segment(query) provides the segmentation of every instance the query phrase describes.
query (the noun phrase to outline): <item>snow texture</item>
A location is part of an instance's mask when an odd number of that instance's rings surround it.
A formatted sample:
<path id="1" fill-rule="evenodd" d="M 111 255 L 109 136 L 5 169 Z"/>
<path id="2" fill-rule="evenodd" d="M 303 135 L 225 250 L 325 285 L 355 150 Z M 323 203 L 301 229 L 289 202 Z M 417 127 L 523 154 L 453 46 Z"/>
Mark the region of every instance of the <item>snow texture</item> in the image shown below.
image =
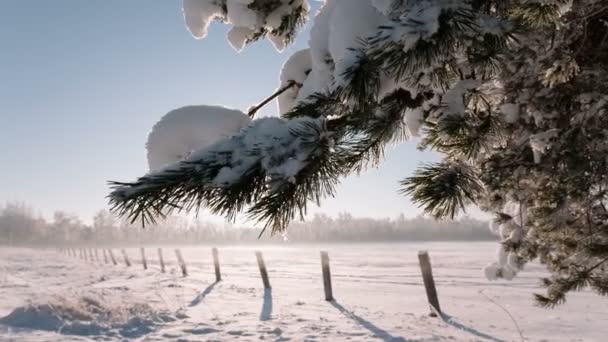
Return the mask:
<path id="1" fill-rule="evenodd" d="M 315 148 L 315 144 L 311 144 L 307 135 L 297 136 L 293 134 L 294 130 L 301 130 L 307 127 L 318 127 L 320 120 L 305 118 L 290 120 L 286 120 L 279 118 L 263 118 L 254 121 L 238 135 L 232 138 L 220 141 L 209 149 L 204 149 L 192 155 L 191 160 L 208 160 L 223 151 L 231 151 L 231 156 L 227 166 L 223 167 L 212 182 L 216 186 L 221 187 L 230 186 L 242 178 L 245 173 L 259 163 L 269 178 L 270 183 L 285 181 L 293 183 L 298 172 L 307 165 L 307 161 L 311 153 Z"/>
<path id="2" fill-rule="evenodd" d="M 530 264 L 515 280 L 487 282 L 479 273 L 483 261 L 494 254 L 495 243 L 447 243 L 359 244 L 356 249 L 351 245 L 323 245 L 330 254 L 336 301 L 331 303 L 324 300 L 317 247 L 286 244 L 282 246 L 232 247 L 226 246 L 220 249 L 223 280 L 215 284 L 209 247 L 181 248 L 189 269 L 189 277 L 182 277 L 175 259 L 165 252 L 167 273 L 160 273 L 158 262 L 149 255 L 148 270 L 143 270 L 139 262 L 139 248 L 126 248 L 134 264 L 130 267 L 85 261 L 48 250 L 17 249 L 4 247 L 0 249 L 0 341 L 40 342 L 69 341 L 260 341 L 520 341 L 518 332 L 505 312 L 488 298 L 505 307 L 518 323 L 527 341 L 604 341 L 608 311 L 605 305 L 598 305 L 598 296 L 586 291 L 572 293 L 565 304 L 548 311 L 534 305 L 532 294 L 543 291 L 537 280 L 547 272 L 540 264 Z M 434 276 L 442 309 L 451 318 L 444 320 L 430 317 L 417 257 L 417 250 L 428 250 L 432 259 Z M 260 249 L 264 254 L 272 287 L 272 291 L 264 291 L 253 249 Z"/>
<path id="3" fill-rule="evenodd" d="M 250 117 L 238 110 L 225 108 L 220 106 L 208 106 L 203 105 L 183 107 L 169 112 L 156 123 L 149 134 L 146 145 L 148 162 L 150 171 L 157 171 L 169 164 L 184 160 L 194 151 L 210 146 L 219 140 L 236 134 L 251 122 Z"/>

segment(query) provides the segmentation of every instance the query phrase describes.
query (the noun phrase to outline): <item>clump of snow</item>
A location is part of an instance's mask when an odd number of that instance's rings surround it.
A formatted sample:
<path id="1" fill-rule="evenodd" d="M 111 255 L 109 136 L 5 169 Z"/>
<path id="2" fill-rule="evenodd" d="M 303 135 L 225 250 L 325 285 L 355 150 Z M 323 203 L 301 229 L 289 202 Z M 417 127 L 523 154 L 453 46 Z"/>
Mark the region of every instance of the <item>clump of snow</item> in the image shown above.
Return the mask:
<path id="1" fill-rule="evenodd" d="M 514 243 L 519 243 L 522 239 L 524 235 L 524 231 L 520 226 L 516 226 L 512 231 L 509 237 L 510 241 Z"/>
<path id="2" fill-rule="evenodd" d="M 479 26 L 482 32 L 488 34 L 499 35 L 504 33 L 506 29 L 510 28 L 506 22 L 502 21 L 495 17 L 491 16 L 484 15 L 479 17 Z"/>
<path id="3" fill-rule="evenodd" d="M 551 129 L 544 132 L 535 134 L 529 137 L 530 146 L 532 149 L 535 164 L 536 163 L 540 163 L 542 157 L 547 150 L 551 148 L 552 140 L 559 134 L 559 129 Z"/>
<path id="4" fill-rule="evenodd" d="M 292 54 L 282 67 L 280 75 L 280 84 L 279 88 L 287 87 L 291 82 L 295 82 L 295 85 L 278 96 L 277 100 L 279 112 L 284 113 L 290 110 L 294 105 L 300 89 L 311 71 L 312 65 L 310 49 L 303 49 Z"/>
<path id="5" fill-rule="evenodd" d="M 380 12 L 385 15 L 389 14 L 391 9 L 394 2 L 394 0 L 371 0 L 371 4 Z"/>
<path id="6" fill-rule="evenodd" d="M 249 36 L 254 32 L 252 29 L 245 27 L 238 27 L 234 26 L 236 27 L 231 28 L 227 35 L 227 38 L 231 46 L 237 51 L 241 51 L 245 45 Z"/>
<path id="7" fill-rule="evenodd" d="M 507 264 L 507 260 L 508 254 L 505 249 L 504 246 L 500 245 L 499 245 L 497 249 L 497 253 L 498 263 L 499 266 L 504 266 Z"/>
<path id="8" fill-rule="evenodd" d="M 488 280 L 495 281 L 501 279 L 509 280 L 513 280 L 517 274 L 517 270 L 507 264 L 503 265 L 496 263 L 491 263 L 483 268 L 483 272 Z"/>
<path id="9" fill-rule="evenodd" d="M 498 236 L 499 234 L 499 228 L 500 224 L 499 222 L 495 220 L 491 220 L 489 223 L 489 227 L 488 227 L 491 232 Z"/>
<path id="10" fill-rule="evenodd" d="M 520 258 L 514 253 L 509 253 L 507 261 L 507 265 L 511 268 L 515 270 L 521 268 Z"/>
<path id="11" fill-rule="evenodd" d="M 423 112 L 422 108 L 418 107 L 413 109 L 407 109 L 404 116 L 405 123 L 410 135 L 413 136 L 418 136 L 420 128 L 423 122 Z"/>
<path id="12" fill-rule="evenodd" d="M 477 88 L 481 85 L 481 81 L 477 80 L 470 79 L 466 79 L 458 82 L 447 91 L 442 98 L 442 105 L 445 106 L 444 113 L 450 115 L 462 115 L 465 111 L 464 96 L 467 91 Z"/>
<path id="13" fill-rule="evenodd" d="M 340 81 L 344 71 L 353 66 L 357 59 L 357 48 L 362 46 L 362 40 L 376 34 L 378 27 L 386 22 L 387 18 L 375 9 L 369 1 L 352 1 L 328 0 L 316 17 L 311 30 L 309 42 L 311 58 L 311 71 L 299 92 L 295 102 L 306 101 L 313 93 L 324 93 L 344 83 Z"/>
<path id="14" fill-rule="evenodd" d="M 483 271 L 485 275 L 488 280 L 496 280 L 499 278 L 500 272 L 500 267 L 499 265 L 495 263 L 491 263 L 483 268 Z"/>
<path id="15" fill-rule="evenodd" d="M 186 25 L 195 38 L 200 39 L 206 36 L 208 26 L 211 20 L 219 19 L 233 26 L 228 35 L 228 39 L 232 47 L 240 51 L 248 40 L 253 39 L 257 32 L 270 32 L 268 36 L 275 47 L 280 51 L 284 49 L 286 37 L 276 35 L 271 32 L 280 28 L 284 18 L 289 15 L 297 8 L 302 8 L 307 12 L 309 8 L 308 0 L 281 0 L 276 3 L 269 2 L 260 9 L 253 7 L 254 0 L 183 0 L 183 9 Z M 269 6 L 271 11 L 266 12 Z"/>
<path id="16" fill-rule="evenodd" d="M 208 27 L 211 21 L 222 14 L 222 9 L 219 1 L 186 0 L 183 0 L 183 12 L 186 25 L 189 30 L 196 39 L 201 39 L 206 37 Z"/>
<path id="17" fill-rule="evenodd" d="M 504 120 L 508 123 L 516 123 L 519 118 L 519 109 L 518 105 L 511 103 L 504 103 L 506 104 L 502 104 L 499 108 L 500 112 L 504 115 Z"/>
<path id="18" fill-rule="evenodd" d="M 228 22 L 233 23 L 237 27 L 243 27 L 251 29 L 255 29 L 257 25 L 258 18 L 256 12 L 250 9 L 248 6 L 254 0 L 227 0 L 226 3 L 227 12 L 227 16 Z"/>
<path id="19" fill-rule="evenodd" d="M 169 164 L 183 160 L 193 152 L 211 145 L 223 138 L 234 135 L 251 122 L 251 118 L 239 110 L 231 109 L 219 106 L 208 106 L 203 105 L 183 107 L 172 111 L 163 116 L 160 121 L 155 124 L 148 136 L 146 147 L 149 166 L 151 171 L 159 170 Z"/>
<path id="20" fill-rule="evenodd" d="M 509 217 L 503 221 L 492 220 L 489 227 L 490 231 L 497 235 L 501 240 L 496 253 L 496 262 L 487 265 L 483 270 L 487 279 L 492 280 L 503 279 L 512 280 L 523 267 L 519 256 L 514 252 L 509 252 L 503 243 L 511 243 L 516 244 L 521 242 L 526 233 L 522 227 L 525 225 L 527 218 L 527 213 L 524 206 L 523 208 L 519 202 L 512 200 L 508 200 L 503 206 L 501 212 Z"/>
<path id="21" fill-rule="evenodd" d="M 0 324 L 10 327 L 36 330 L 51 331 L 66 335 L 76 335 L 83 336 L 102 335 L 127 338 L 136 338 L 151 332 L 158 326 L 177 320 L 176 316 L 168 312 L 162 312 L 156 311 L 146 304 L 131 303 L 120 307 L 107 306 L 103 301 L 103 297 L 88 295 L 74 298 L 64 298 L 56 297 L 44 304 L 30 304 L 16 308 L 8 315 L 0 319 Z"/>

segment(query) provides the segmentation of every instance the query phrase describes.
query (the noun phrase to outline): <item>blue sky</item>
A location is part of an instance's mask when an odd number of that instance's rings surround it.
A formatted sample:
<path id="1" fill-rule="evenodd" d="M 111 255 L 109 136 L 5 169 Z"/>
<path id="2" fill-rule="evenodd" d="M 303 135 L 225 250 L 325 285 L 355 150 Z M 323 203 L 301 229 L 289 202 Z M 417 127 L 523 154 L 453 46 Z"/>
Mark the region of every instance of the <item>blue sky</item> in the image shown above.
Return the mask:
<path id="1" fill-rule="evenodd" d="M 144 145 L 149 128 L 166 112 L 185 105 L 218 104 L 243 110 L 272 93 L 277 86 L 280 67 L 289 54 L 307 45 L 307 31 L 301 34 L 295 45 L 280 54 L 266 41 L 255 43 L 238 54 L 228 44 L 225 38 L 227 27 L 220 24 L 211 25 L 207 39 L 195 41 L 185 28 L 181 11 L 181 1 L 121 0 L 88 1 L 76 0 L 33 1 L 5 0 L 0 2 L 0 163 L 0 201 L 25 201 L 49 218 L 58 209 L 81 215 L 85 221 L 90 221 L 95 211 L 106 208 L 107 180 L 129 181 L 147 172 Z M 347 210 L 356 216 L 394 217 L 400 214 L 415 216 L 421 211 L 406 198 L 397 194 L 398 180 L 410 175 L 418 163 L 437 159 L 433 154 L 417 151 L 415 141 L 389 148 L 386 161 L 379 168 L 344 180 L 335 198 L 325 200 L 320 208 L 311 208 L 310 213 L 323 212 L 333 215 Z M 263 110 L 263 115 L 277 115 L 273 104 Z"/>

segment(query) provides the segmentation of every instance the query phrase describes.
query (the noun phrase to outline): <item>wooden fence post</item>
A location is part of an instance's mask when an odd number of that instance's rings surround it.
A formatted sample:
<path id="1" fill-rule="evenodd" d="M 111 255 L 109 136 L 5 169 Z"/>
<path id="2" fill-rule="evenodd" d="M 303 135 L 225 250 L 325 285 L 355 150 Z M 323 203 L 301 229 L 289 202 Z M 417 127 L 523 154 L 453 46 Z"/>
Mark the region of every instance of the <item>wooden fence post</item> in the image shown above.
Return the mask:
<path id="1" fill-rule="evenodd" d="M 95 260 L 98 261 L 99 261 L 98 249 L 96 247 L 94 250 Z"/>
<path id="2" fill-rule="evenodd" d="M 142 246 L 140 249 L 142 261 L 143 269 L 146 270 L 147 270 L 147 262 L 145 254 L 145 250 Z"/>
<path id="3" fill-rule="evenodd" d="M 90 247 L 88 250 L 89 256 L 89 261 L 94 262 L 93 251 Z"/>
<path id="4" fill-rule="evenodd" d="M 185 262 L 179 249 L 175 249 L 175 252 L 177 259 L 182 271 L 182 274 L 185 278 L 188 274 L 187 269 Z"/>
<path id="5" fill-rule="evenodd" d="M 418 256 L 422 275 L 427 296 L 428 301 L 431 307 L 431 316 L 435 317 L 437 313 L 441 314 L 441 311 L 438 298 L 436 289 L 435 284 L 432 273 L 432 269 L 429 256 L 427 251 L 419 251 Z"/>
<path id="6" fill-rule="evenodd" d="M 113 253 L 112 249 L 108 249 L 109 254 L 112 262 L 115 267 L 117 264 L 117 262 Z"/>
<path id="7" fill-rule="evenodd" d="M 107 252 L 106 254 L 106 249 L 102 249 L 104 261 L 105 265 L 106 264 L 108 263 Z"/>
<path id="8" fill-rule="evenodd" d="M 265 290 L 266 289 L 271 289 L 271 286 L 269 280 L 267 271 L 263 257 L 262 253 L 259 251 L 255 251 L 257 262 L 263 282 Z"/>
<path id="9" fill-rule="evenodd" d="M 158 253 L 159 261 L 162 273 L 165 273 L 165 265 L 162 252 L 162 248 L 158 248 Z"/>
<path id="10" fill-rule="evenodd" d="M 214 247 L 212 250 L 213 259 L 214 265 L 215 274 L 216 278 L 216 282 L 217 282 L 221 281 L 221 274 L 220 269 L 219 258 L 218 249 Z"/>
<path id="11" fill-rule="evenodd" d="M 331 277 L 329 259 L 327 252 L 321 251 L 321 257 L 322 271 L 324 288 L 325 296 L 326 301 L 333 301 L 334 299 L 332 290 Z"/>
<path id="12" fill-rule="evenodd" d="M 125 249 L 121 249 L 121 252 L 123 256 L 124 260 L 125 263 L 127 267 L 130 267 L 131 265 L 130 261 L 126 252 Z"/>

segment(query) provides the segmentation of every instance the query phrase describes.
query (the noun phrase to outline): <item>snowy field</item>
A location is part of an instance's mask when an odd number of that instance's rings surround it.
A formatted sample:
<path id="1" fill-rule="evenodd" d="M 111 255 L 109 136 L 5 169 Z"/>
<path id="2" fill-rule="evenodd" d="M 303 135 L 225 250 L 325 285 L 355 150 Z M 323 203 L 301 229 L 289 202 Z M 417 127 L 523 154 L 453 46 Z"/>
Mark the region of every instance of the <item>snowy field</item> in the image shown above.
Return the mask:
<path id="1" fill-rule="evenodd" d="M 518 329 L 502 306 L 512 315 L 526 341 L 606 341 L 608 334 L 608 307 L 605 299 L 585 292 L 571 295 L 567 303 L 551 311 L 533 306 L 532 295 L 537 289 L 540 266 L 531 265 L 512 282 L 489 282 L 482 275 L 481 268 L 495 257 L 495 243 L 461 243 L 361 244 L 356 245 L 220 247 L 223 281 L 215 285 L 210 247 L 181 248 L 191 276 L 181 277 L 172 249 L 164 249 L 169 272 L 160 274 L 155 251 L 148 248 L 149 268 L 146 272 L 141 267 L 138 248 L 128 249 L 133 266 L 128 269 L 121 260 L 121 266 L 106 265 L 102 262 L 88 262 L 49 250 L 0 248 L 0 341 L 83 341 L 87 340 L 196 341 L 486 341 L 521 341 Z M 430 253 L 440 300 L 446 319 L 429 317 L 429 310 L 417 262 L 417 250 L 426 249 Z M 319 250 L 329 251 L 335 302 L 324 302 Z M 255 249 L 263 251 L 273 290 L 264 292 L 254 254 Z"/>

